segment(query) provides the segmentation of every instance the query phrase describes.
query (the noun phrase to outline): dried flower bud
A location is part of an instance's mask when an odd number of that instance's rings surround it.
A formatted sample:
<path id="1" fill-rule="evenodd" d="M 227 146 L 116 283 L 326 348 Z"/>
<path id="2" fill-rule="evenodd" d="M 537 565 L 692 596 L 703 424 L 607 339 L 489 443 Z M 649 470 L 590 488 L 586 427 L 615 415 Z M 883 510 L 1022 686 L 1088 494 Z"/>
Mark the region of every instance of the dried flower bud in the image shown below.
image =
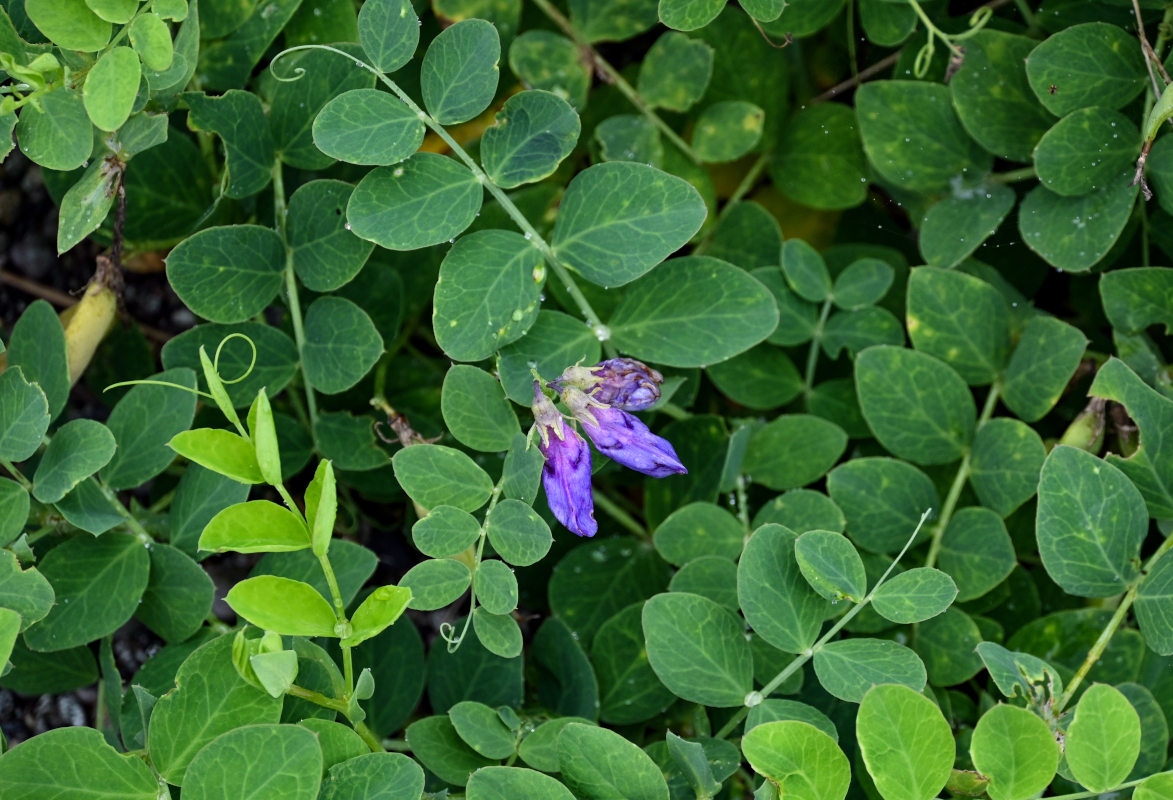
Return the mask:
<path id="1" fill-rule="evenodd" d="M 660 385 L 663 381 L 663 374 L 635 359 L 621 357 L 606 360 L 591 367 L 573 366 L 564 371 L 563 375 L 551 385 L 559 391 L 568 386 L 576 387 L 587 393 L 594 401 L 629 411 L 637 411 L 651 407 L 660 398 Z"/>

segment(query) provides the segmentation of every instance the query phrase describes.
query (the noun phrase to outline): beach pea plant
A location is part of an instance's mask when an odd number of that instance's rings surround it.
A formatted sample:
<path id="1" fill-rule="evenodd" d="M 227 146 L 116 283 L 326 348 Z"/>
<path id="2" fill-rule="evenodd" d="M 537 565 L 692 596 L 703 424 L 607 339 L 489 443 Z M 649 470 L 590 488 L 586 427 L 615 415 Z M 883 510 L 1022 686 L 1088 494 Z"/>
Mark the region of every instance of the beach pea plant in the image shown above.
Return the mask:
<path id="1" fill-rule="evenodd" d="M 59 309 L 60 295 L 23 279 L 29 302 L 0 313 L 0 797 L 212 798 L 661 800 L 1173 797 L 1169 747 L 1173 710 L 1173 253 L 1173 4 L 1163 0 L 148 0 L 0 1 L 0 151 L 15 164 L 33 163 L 58 206 L 57 249 L 94 259 L 93 280 Z M 148 282 L 152 262 L 195 322 L 174 335 L 118 309 L 121 287 Z M 93 687 L 84 725 L 46 730 L 6 712 Z"/>

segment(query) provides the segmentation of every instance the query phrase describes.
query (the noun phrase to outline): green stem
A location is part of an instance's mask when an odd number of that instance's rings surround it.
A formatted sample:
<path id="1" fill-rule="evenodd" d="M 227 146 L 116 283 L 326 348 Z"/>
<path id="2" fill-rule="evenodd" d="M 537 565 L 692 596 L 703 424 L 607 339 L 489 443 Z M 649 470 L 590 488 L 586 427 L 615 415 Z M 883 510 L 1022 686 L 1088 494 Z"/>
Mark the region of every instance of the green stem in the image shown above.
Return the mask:
<path id="1" fill-rule="evenodd" d="M 811 342 L 806 365 L 804 381 L 804 394 L 808 399 L 813 389 L 813 384 L 817 363 L 818 353 L 825 324 L 832 308 L 832 299 L 828 297 L 821 310 Z"/>
<path id="2" fill-rule="evenodd" d="M 352 722 L 352 726 L 355 731 L 363 740 L 371 750 L 373 752 L 380 753 L 385 751 L 379 739 L 364 722 Z"/>
<path id="3" fill-rule="evenodd" d="M 172 489 L 165 494 L 148 507 L 148 511 L 153 514 L 157 514 L 169 507 L 175 496 L 176 490 Z"/>
<path id="4" fill-rule="evenodd" d="M 747 703 L 738 710 L 715 735 L 715 738 L 723 739 L 730 734 L 747 714 L 750 708 L 765 699 L 816 654 L 825 647 L 842 628 L 868 605 L 915 540 L 931 511 L 931 509 L 924 512 L 914 530 L 899 553 L 866 596 L 850 609 L 823 635 L 808 649 L 799 655 L 759 691 L 751 693 L 747 699 Z"/>
<path id="5" fill-rule="evenodd" d="M 972 451 L 967 449 L 959 465 L 953 481 L 942 507 L 941 515 L 933 530 L 925 565 L 927 567 L 934 567 L 940 552 L 944 534 L 954 512 L 962 490 L 969 477 Z M 976 424 L 976 429 L 980 429 L 991 417 L 996 406 L 1000 390 L 1000 386 L 996 383 L 991 386 Z"/>
<path id="6" fill-rule="evenodd" d="M 294 684 L 287 689 L 287 694 L 303 699 L 345 715 L 348 710 L 348 704 L 344 701 L 340 699 L 332 698 L 315 690 L 310 689 Z"/>
<path id="7" fill-rule="evenodd" d="M 312 421 L 317 419 L 316 399 L 306 369 L 306 364 L 303 352 L 305 345 L 305 336 L 296 275 L 293 266 L 293 255 L 286 238 L 286 202 L 283 175 L 283 163 L 278 159 L 273 165 L 272 176 L 274 199 L 274 219 L 277 230 L 285 244 L 286 258 L 284 270 L 285 286 L 296 346 L 299 354 L 299 362 L 308 413 Z"/>
<path id="8" fill-rule="evenodd" d="M 1031 166 L 989 175 L 988 179 L 998 183 L 1007 184 L 1038 177 L 1034 166 Z"/>
<path id="9" fill-rule="evenodd" d="M 772 151 L 766 149 L 751 166 L 723 206 L 716 219 L 700 242 L 693 250 L 693 255 L 703 254 L 710 244 L 713 236 L 732 210 L 756 184 L 772 155 Z"/>
<path id="10" fill-rule="evenodd" d="M 1053 796 L 1046 798 L 1046 800 L 1082 800 L 1086 798 L 1097 798 L 1106 796 L 1104 793 L 1097 791 L 1083 791 L 1072 793 Z M 1117 796 L 1118 792 L 1121 790 L 1138 786 L 1148 780 L 1151 776 L 1147 776 L 1115 786 L 1107 796 Z M 1156 773 L 1159 774 L 1172 774 L 1170 773 Z"/>
<path id="11" fill-rule="evenodd" d="M 98 478 L 92 476 L 88 479 L 93 482 L 112 507 L 123 517 L 127 526 L 135 535 L 141 543 L 148 546 L 154 544 L 154 539 L 134 516 L 122 503 L 117 497 L 115 493 Z"/>
<path id="12" fill-rule="evenodd" d="M 661 118 L 652 109 L 637 91 L 626 79 L 596 52 L 592 45 L 576 30 L 571 22 L 548 0 L 534 0 L 535 5 L 570 38 L 583 53 L 588 55 L 591 62 L 607 81 L 612 84 L 674 145 L 695 164 L 700 164 L 701 160 L 687 143 Z"/>
<path id="13" fill-rule="evenodd" d="M 13 463 L 6 459 L 0 459 L 0 465 L 16 479 L 25 490 L 31 493 L 32 489 L 32 484 L 19 470 Z"/>
<path id="14" fill-rule="evenodd" d="M 648 539 L 648 532 L 646 527 L 639 522 L 599 490 L 593 489 L 592 493 L 595 505 L 599 507 L 622 526 L 640 538 Z"/>
<path id="15" fill-rule="evenodd" d="M 1027 26 L 1028 30 L 1034 30 L 1037 26 L 1037 21 L 1034 14 L 1026 0 L 1014 0 L 1023 19 Z"/>
<path id="16" fill-rule="evenodd" d="M 937 27 L 923 10 L 917 0 L 907 0 L 907 1 L 921 21 L 930 37 L 934 37 L 940 40 L 950 51 L 955 56 L 959 57 L 963 54 L 959 46 L 955 44 L 951 38 Z"/>
<path id="17" fill-rule="evenodd" d="M 750 528 L 750 523 L 748 507 L 747 486 L 747 481 L 744 475 L 738 475 L 735 485 L 737 508 L 737 516 L 742 525 L 743 529 L 748 533 Z"/>

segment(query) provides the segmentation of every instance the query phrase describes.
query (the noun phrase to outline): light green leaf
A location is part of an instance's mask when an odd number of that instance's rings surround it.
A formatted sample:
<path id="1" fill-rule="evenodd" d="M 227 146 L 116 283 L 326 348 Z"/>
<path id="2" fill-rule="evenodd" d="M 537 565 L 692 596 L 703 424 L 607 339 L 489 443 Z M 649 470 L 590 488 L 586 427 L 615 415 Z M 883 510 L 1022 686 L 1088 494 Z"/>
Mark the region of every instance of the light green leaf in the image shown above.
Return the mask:
<path id="1" fill-rule="evenodd" d="M 749 646 L 744 636 L 743 625 L 728 611 L 709 599 L 695 595 L 676 592 L 656 595 L 644 604 L 643 626 L 651 666 L 661 681 L 676 695 L 686 700 L 714 707 L 731 707 L 741 705 L 752 688 L 753 664 Z"/>
<path id="2" fill-rule="evenodd" d="M 351 90 L 335 97 L 326 104 L 314 119 L 312 129 L 314 144 L 326 155 L 352 164 L 385 166 L 399 163 L 418 150 L 426 131 L 424 122 L 400 100 L 388 92 L 370 88 Z"/>
<path id="3" fill-rule="evenodd" d="M 89 117 L 97 127 L 105 131 L 116 131 L 129 116 L 137 93 L 141 76 L 141 67 L 138 54 L 131 47 L 119 46 L 103 54 L 89 71 L 84 85 L 83 100 Z"/>
<path id="4" fill-rule="evenodd" d="M 918 567 L 900 573 L 892 577 L 875 591 L 872 603 L 874 609 L 883 617 L 899 624 L 921 622 L 944 612 L 957 596 L 958 590 L 953 580 L 945 572 L 927 567 Z"/>
<path id="5" fill-rule="evenodd" d="M 1067 759 L 1067 765 L 1076 781 L 1093 792 L 1106 792 L 1124 782 L 1139 755 L 1141 742 L 1141 725 L 1139 715 L 1125 696 L 1117 689 L 1105 684 L 1092 684 L 1081 697 L 1072 721 L 1068 727 L 1064 752 Z"/>
<path id="6" fill-rule="evenodd" d="M 252 443 L 239 435 L 223 429 L 200 428 L 180 432 L 168 442 L 168 446 L 183 457 L 198 464 L 241 483 L 255 484 L 264 482 Z"/>
<path id="7" fill-rule="evenodd" d="M 862 757 L 881 795 L 888 800 L 930 800 L 936 798 L 950 777 L 955 756 L 955 746 L 950 726 L 935 703 L 912 689 L 897 685 L 878 685 L 869 690 L 862 700 L 856 719 L 856 730 Z"/>
<path id="8" fill-rule="evenodd" d="M 717 259 L 704 256 L 691 256 L 671 260 L 624 291 L 623 298 L 609 321 L 613 339 L 621 350 L 651 362 L 680 367 L 702 366 L 727 359 L 765 339 L 777 325 L 778 314 L 775 302 L 767 289 L 744 271 Z"/>
<path id="9" fill-rule="evenodd" d="M 71 170 L 81 166 L 89 157 L 93 148 L 92 126 L 80 93 L 61 87 L 38 96 L 40 109 L 32 105 L 22 108 L 15 129 L 21 152 L 35 163 L 47 168 L 59 170 Z M 40 0 L 50 5 L 56 4 L 59 0 Z M 69 0 L 70 5 L 81 0 Z"/>
<path id="10" fill-rule="evenodd" d="M 706 208 L 698 191 L 683 180 L 643 164 L 627 162 L 613 162 L 594 165 L 576 175 L 570 183 L 562 200 L 552 236 L 552 243 L 558 256 L 580 272 L 587 280 L 605 287 L 623 285 L 642 275 L 688 241 L 699 229 L 706 216 Z"/>
<path id="11" fill-rule="evenodd" d="M 464 19 L 446 28 L 433 40 L 423 58 L 420 77 L 424 106 L 440 124 L 447 125 L 470 120 L 486 109 L 492 100 L 498 85 L 500 42 L 496 27 L 482 19 Z"/>
<path id="12" fill-rule="evenodd" d="M 803 576 L 815 591 L 828 600 L 836 602 L 845 598 L 857 603 L 862 600 L 867 590 L 867 578 L 862 560 L 851 542 L 840 533 L 822 530 L 812 530 L 802 534 L 795 542 L 795 556 Z"/>
<path id="13" fill-rule="evenodd" d="M 33 476 L 33 494 L 41 503 L 55 503 L 82 481 L 102 468 L 113 457 L 116 445 L 113 434 L 101 423 L 86 419 L 76 419 L 67 423 L 56 431 Z"/>
<path id="14" fill-rule="evenodd" d="M 818 635 L 829 604 L 813 590 L 803 577 L 794 554 L 795 533 L 777 524 L 768 524 L 756 530 L 746 545 L 738 566 L 737 585 L 738 599 L 746 620 L 758 635 L 775 647 L 789 653 L 801 653 L 813 644 Z"/>
<path id="15" fill-rule="evenodd" d="M 486 172 L 492 181 L 502 188 L 511 188 L 547 178 L 571 152 L 578 140 L 581 124 L 578 115 L 567 101 L 550 92 L 531 90 L 514 95 L 508 99 L 490 127 L 482 134 L 481 157 Z"/>
<path id="16" fill-rule="evenodd" d="M 82 727 L 63 727 L 34 736 L 23 746 L 10 751 L 0 758 L 0 791 L 7 800 L 43 800 L 48 796 L 71 797 L 117 797 L 121 800 L 155 800 L 159 787 L 150 769 L 140 757 L 117 752 L 97 729 Z"/>
<path id="17" fill-rule="evenodd" d="M 1058 446 L 1048 455 L 1040 476 L 1036 534 L 1043 564 L 1051 578 L 1068 593 L 1083 597 L 1106 597 L 1122 592 L 1137 575 L 1136 561 L 1148 527 L 1148 513 L 1140 492 L 1119 469 L 1087 452 L 1068 446 Z"/>
<path id="18" fill-rule="evenodd" d="M 238 552 L 276 552 L 291 551 L 309 548 L 311 544 L 309 533 L 302 518 L 291 510 L 267 500 L 255 500 L 230 506 L 217 513 L 208 523 L 199 539 L 199 549 L 220 552 L 231 550 Z"/>
<path id="19" fill-rule="evenodd" d="M 85 0 L 26 0 L 24 10 L 28 17 L 45 36 L 64 49 L 94 52 L 104 48 L 110 37 L 111 25 L 89 8 Z"/>
<path id="20" fill-rule="evenodd" d="M 351 616 L 352 633 L 342 638 L 341 645 L 353 647 L 379 634 L 395 622 L 405 611 L 411 598 L 411 592 L 409 588 L 390 585 L 378 587 L 367 596 Z"/>
<path id="21" fill-rule="evenodd" d="M 758 725 L 746 733 L 741 742 L 742 751 L 753 769 L 767 778 L 767 782 L 775 785 L 779 793 L 773 796 L 797 800 L 844 800 L 850 784 L 850 767 L 847 758 L 833 739 L 824 732 L 806 722 L 783 720 Z"/>
<path id="22" fill-rule="evenodd" d="M 692 143 L 694 151 L 702 161 L 712 163 L 733 161 L 751 151 L 761 139 L 765 111 L 752 103 L 738 100 L 716 102 L 703 110 L 695 122 Z"/>
<path id="23" fill-rule="evenodd" d="M 355 188 L 347 207 L 347 220 L 356 235 L 392 250 L 413 250 L 444 242 L 460 234 L 472 223 L 483 202 L 483 188 L 468 169 L 451 158 L 432 153 L 421 152 L 394 166 L 379 167 L 367 173 Z"/>
<path id="24" fill-rule="evenodd" d="M 339 635 L 335 628 L 337 621 L 330 605 L 315 588 L 303 582 L 270 575 L 262 575 L 245 579 L 235 584 L 225 597 L 225 601 L 239 615 L 260 628 L 291 636 L 318 636 L 335 637 Z"/>
<path id="25" fill-rule="evenodd" d="M 322 784 L 322 796 L 334 800 L 395 800 L 402 797 L 415 797 L 422 794 L 425 782 L 423 769 L 408 756 L 398 753 L 375 753 L 371 752 L 355 757 L 331 766 Z"/>
<path id="26" fill-rule="evenodd" d="M 526 238 L 515 232 L 499 230 L 476 231 L 463 238 L 449 250 L 442 263 L 434 294 L 433 328 L 439 345 L 452 358 L 463 361 L 479 361 L 488 357 L 495 351 L 521 338 L 538 318 L 545 269 L 541 254 Z M 558 365 L 558 373 L 566 365 Z M 526 398 L 532 398 L 532 388 Z"/>
<path id="27" fill-rule="evenodd" d="M 562 779 L 575 795 L 586 800 L 601 800 L 621 797 L 627 800 L 668 800 L 669 792 L 664 777 L 651 758 L 637 746 L 617 733 L 606 729 L 579 723 L 570 723 L 563 728 L 558 738 L 558 761 Z"/>
<path id="28" fill-rule="evenodd" d="M 132 21 L 129 30 L 130 41 L 142 60 L 144 68 L 156 72 L 164 71 L 171 66 L 174 55 L 172 39 L 170 29 L 155 10 L 138 16 Z"/>
<path id="29" fill-rule="evenodd" d="M 970 752 L 974 765 L 989 781 L 987 792 L 992 800 L 1017 800 L 1039 794 L 1053 779 L 1059 760 L 1059 750 L 1054 738 L 1046 723 L 1030 711 L 1021 708 L 999 704 L 982 715 L 973 732 L 970 747 Z"/>

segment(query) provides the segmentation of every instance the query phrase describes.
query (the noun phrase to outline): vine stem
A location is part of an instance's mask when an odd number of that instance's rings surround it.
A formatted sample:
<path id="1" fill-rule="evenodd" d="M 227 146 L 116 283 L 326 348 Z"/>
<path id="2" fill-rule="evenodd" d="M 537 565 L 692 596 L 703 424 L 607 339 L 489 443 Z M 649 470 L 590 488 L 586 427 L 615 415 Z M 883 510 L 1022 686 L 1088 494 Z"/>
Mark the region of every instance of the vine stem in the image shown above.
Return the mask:
<path id="1" fill-rule="evenodd" d="M 695 164 L 700 164 L 701 160 L 687 143 L 662 119 L 655 112 L 638 92 L 619 72 L 600 56 L 590 43 L 575 29 L 572 23 L 548 0 L 534 0 L 534 4 L 571 39 L 582 52 L 589 55 L 592 63 L 608 82 L 612 84 L 674 145 Z"/>
<path id="2" fill-rule="evenodd" d="M 647 529 L 617 504 L 598 490 L 593 490 L 592 494 L 595 505 L 601 508 L 623 527 L 642 539 L 649 539 Z"/>
<path id="3" fill-rule="evenodd" d="M 927 567 L 934 567 L 940 552 L 944 534 L 954 512 L 962 490 L 970 474 L 972 448 L 966 450 L 942 507 L 942 513 L 933 530 L 925 565 Z M 999 385 L 995 383 L 990 388 L 975 427 L 975 431 L 980 429 L 991 417 L 996 406 L 1000 391 Z"/>
<path id="4" fill-rule="evenodd" d="M 714 736 L 718 739 L 723 739 L 730 734 L 748 713 L 750 708 L 766 698 L 816 654 L 823 649 L 844 626 L 867 606 L 914 542 L 925 522 L 933 510 L 928 508 L 921 516 L 914 530 L 899 553 L 865 597 L 850 609 L 808 649 L 799 655 L 759 691 L 751 693 L 746 702 L 724 725 Z"/>
<path id="5" fill-rule="evenodd" d="M 286 237 L 286 218 L 287 214 L 282 161 L 276 160 L 272 170 L 272 178 L 274 197 L 274 216 L 276 226 L 285 247 L 285 254 L 284 280 L 296 345 L 299 355 L 299 363 L 309 416 L 312 421 L 317 419 L 316 398 L 306 370 L 305 359 L 300 357 L 306 343 L 296 275 L 294 271 L 292 253 Z"/>
<path id="6" fill-rule="evenodd" d="M 1155 564 L 1173 545 L 1173 536 L 1167 538 L 1142 567 L 1142 575 L 1135 580 L 1125 593 L 1115 612 L 1091 648 L 1084 660 L 1055 705 L 1053 714 L 1057 717 L 1073 698 L 1077 690 L 1090 671 L 1100 658 L 1117 630 L 1124 620 L 1138 593 L 1140 587 Z"/>
<path id="7" fill-rule="evenodd" d="M 813 389 L 813 384 L 818 358 L 818 353 L 824 328 L 833 304 L 832 298 L 828 297 L 824 302 L 811 341 L 806 364 L 804 380 L 804 395 L 809 399 Z"/>
<path id="8" fill-rule="evenodd" d="M 408 94 L 385 74 L 374 67 L 337 48 L 316 44 L 291 47 L 278 54 L 270 64 L 270 69 L 277 60 L 286 54 L 301 50 L 312 49 L 322 50 L 340 55 L 373 74 L 385 86 L 389 89 L 428 127 L 440 137 L 473 174 L 477 181 L 483 185 L 524 233 L 526 237 L 541 253 L 563 285 L 585 320 L 610 356 L 615 355 L 613 346 L 609 343 L 610 331 L 603 323 L 571 275 L 567 267 L 556 254 L 550 244 L 543 238 L 502 189 L 495 184 L 461 145 L 449 134 L 447 130 L 413 100 Z"/>
<path id="9" fill-rule="evenodd" d="M 349 705 L 346 701 L 328 696 L 322 693 L 294 684 L 287 689 L 287 694 L 300 698 L 337 712 L 348 718 Z M 363 721 L 350 721 L 354 730 L 373 752 L 386 752 L 379 739 Z"/>
<path id="10" fill-rule="evenodd" d="M 31 493 L 32 489 L 32 484 L 20 471 L 12 462 L 6 459 L 0 459 L 0 465 L 16 479 L 25 490 Z"/>

